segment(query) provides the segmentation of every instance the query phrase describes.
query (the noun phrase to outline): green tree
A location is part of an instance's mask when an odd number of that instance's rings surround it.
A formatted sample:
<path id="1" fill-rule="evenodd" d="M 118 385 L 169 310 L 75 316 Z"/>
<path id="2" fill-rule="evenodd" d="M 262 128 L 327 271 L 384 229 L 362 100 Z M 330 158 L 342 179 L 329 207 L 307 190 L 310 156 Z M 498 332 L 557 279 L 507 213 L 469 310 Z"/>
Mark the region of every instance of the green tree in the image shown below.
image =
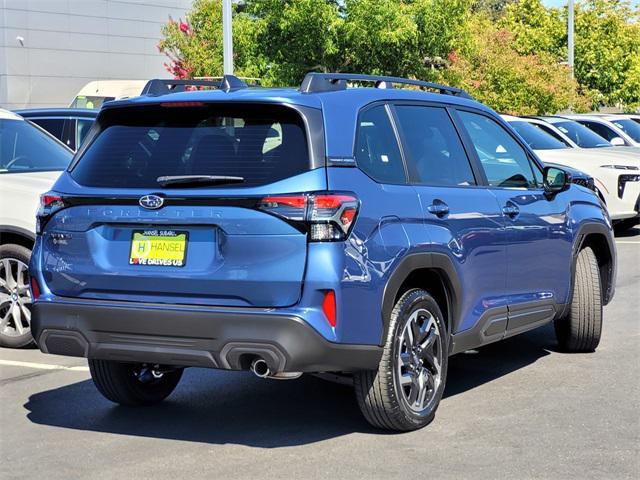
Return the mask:
<path id="1" fill-rule="evenodd" d="M 571 108 L 582 112 L 590 107 L 590 100 L 578 93 L 578 85 L 571 77 L 567 67 L 558 64 L 552 56 L 546 53 L 536 54 L 521 54 L 517 50 L 513 34 L 507 30 L 496 28 L 488 19 L 476 18 L 472 23 L 473 42 L 466 52 L 450 55 L 450 67 L 442 72 L 443 81 L 463 88 L 471 93 L 475 98 L 500 112 L 518 115 L 548 114 Z"/>
<path id="2" fill-rule="evenodd" d="M 638 69 L 634 67 L 640 54 L 640 10 L 631 8 L 628 1 L 614 0 L 587 0 L 576 5 L 575 20 L 575 76 L 582 88 L 586 91 L 594 92 L 596 97 L 603 103 L 630 108 L 640 101 L 640 91 L 632 86 L 637 84 Z M 549 54 L 561 61 L 566 61 L 567 55 L 567 9 L 546 9 L 540 0 L 522 0 L 507 7 L 505 16 L 501 21 L 501 26 L 514 33 L 517 51 L 524 54 Z"/>

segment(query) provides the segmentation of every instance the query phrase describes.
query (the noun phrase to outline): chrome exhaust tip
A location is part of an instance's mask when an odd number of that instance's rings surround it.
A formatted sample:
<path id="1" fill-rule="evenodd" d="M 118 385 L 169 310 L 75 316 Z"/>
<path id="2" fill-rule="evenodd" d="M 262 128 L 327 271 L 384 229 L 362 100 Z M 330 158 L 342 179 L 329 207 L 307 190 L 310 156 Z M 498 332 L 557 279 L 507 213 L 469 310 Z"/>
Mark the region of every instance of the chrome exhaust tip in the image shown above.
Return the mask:
<path id="1" fill-rule="evenodd" d="M 266 361 L 260 358 L 258 358 L 252 361 L 250 369 L 257 377 L 262 378 L 266 378 L 270 376 L 271 372 L 268 365 Z"/>

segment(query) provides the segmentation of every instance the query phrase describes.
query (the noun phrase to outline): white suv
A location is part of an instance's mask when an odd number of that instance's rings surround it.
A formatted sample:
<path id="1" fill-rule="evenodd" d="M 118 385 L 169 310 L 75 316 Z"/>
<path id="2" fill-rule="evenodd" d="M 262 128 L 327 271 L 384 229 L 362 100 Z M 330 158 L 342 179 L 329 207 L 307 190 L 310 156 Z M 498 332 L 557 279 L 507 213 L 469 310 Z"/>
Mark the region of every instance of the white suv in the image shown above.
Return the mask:
<path id="1" fill-rule="evenodd" d="M 577 148 L 570 148 L 555 137 L 531 124 L 530 119 L 503 115 L 503 117 L 510 125 L 530 146 L 543 162 L 558 164 L 579 170 L 593 177 L 597 191 L 605 204 L 613 221 L 621 228 L 631 227 L 637 223 L 640 216 L 640 155 L 631 148 L 629 152 L 623 151 L 613 151 L 608 148 L 595 148 L 591 149 Z"/>
<path id="2" fill-rule="evenodd" d="M 71 160 L 72 152 L 63 144 L 43 130 L 26 121 L 22 117 L 0 108 L 0 346 L 11 347 L 21 347 L 32 342 L 30 328 L 30 305 L 31 301 L 28 284 L 28 263 L 35 235 L 35 214 L 38 207 L 40 194 L 49 190 L 61 171 L 65 169 Z"/>

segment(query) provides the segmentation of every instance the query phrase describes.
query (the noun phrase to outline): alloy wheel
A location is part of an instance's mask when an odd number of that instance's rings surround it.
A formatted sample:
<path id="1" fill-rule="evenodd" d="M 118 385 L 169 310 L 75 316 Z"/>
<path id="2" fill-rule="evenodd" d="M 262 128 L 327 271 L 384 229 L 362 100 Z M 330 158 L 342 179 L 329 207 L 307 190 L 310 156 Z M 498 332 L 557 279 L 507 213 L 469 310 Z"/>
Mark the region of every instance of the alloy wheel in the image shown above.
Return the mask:
<path id="1" fill-rule="evenodd" d="M 435 398 L 442 379 L 443 349 L 441 332 L 434 316 L 428 311 L 424 309 L 416 309 L 410 316 L 404 325 L 396 341 L 397 363 L 396 372 L 398 389 L 408 408 L 419 413 L 429 409 Z"/>
<path id="2" fill-rule="evenodd" d="M 24 335 L 30 331 L 30 326 L 31 316 L 30 307 L 32 302 L 28 280 L 28 266 L 23 262 L 14 258 L 7 257 L 0 260 L 0 335 L 13 336 L 20 336 Z"/>

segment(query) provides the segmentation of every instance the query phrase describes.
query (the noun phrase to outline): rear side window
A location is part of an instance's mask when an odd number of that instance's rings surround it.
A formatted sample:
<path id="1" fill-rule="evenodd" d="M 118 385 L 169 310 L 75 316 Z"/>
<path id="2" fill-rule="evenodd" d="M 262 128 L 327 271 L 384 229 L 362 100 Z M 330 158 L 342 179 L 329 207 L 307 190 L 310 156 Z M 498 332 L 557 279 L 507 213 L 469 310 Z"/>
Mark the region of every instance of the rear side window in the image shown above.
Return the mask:
<path id="1" fill-rule="evenodd" d="M 44 118 L 35 118 L 29 120 L 31 121 L 50 133 L 51 134 L 64 143 L 65 143 L 64 135 L 65 125 L 65 118 L 54 118 L 50 119 Z"/>
<path id="2" fill-rule="evenodd" d="M 187 108 L 157 106 L 107 110 L 102 118 L 103 130 L 85 152 L 71 172 L 72 177 L 84 186 L 127 188 L 159 188 L 157 178 L 164 176 L 193 175 L 235 176 L 244 178 L 244 183 L 232 185 L 237 187 L 269 184 L 309 170 L 310 166 L 305 130 L 298 113 L 285 107 L 261 105 L 231 106 L 218 104 Z"/>
<path id="3" fill-rule="evenodd" d="M 406 183 L 406 177 L 402 159 L 396 137 L 386 110 L 384 106 L 380 105 L 366 110 L 359 115 L 356 143 L 356 160 L 358 167 L 375 180 L 381 183 L 400 184 Z"/>
<path id="4" fill-rule="evenodd" d="M 458 135 L 446 110 L 438 107 L 406 106 L 397 106 L 396 110 L 399 123 L 403 133 L 410 159 L 410 163 L 414 172 L 417 183 L 429 185 L 446 186 L 467 186 L 476 184 L 471 167 Z"/>

